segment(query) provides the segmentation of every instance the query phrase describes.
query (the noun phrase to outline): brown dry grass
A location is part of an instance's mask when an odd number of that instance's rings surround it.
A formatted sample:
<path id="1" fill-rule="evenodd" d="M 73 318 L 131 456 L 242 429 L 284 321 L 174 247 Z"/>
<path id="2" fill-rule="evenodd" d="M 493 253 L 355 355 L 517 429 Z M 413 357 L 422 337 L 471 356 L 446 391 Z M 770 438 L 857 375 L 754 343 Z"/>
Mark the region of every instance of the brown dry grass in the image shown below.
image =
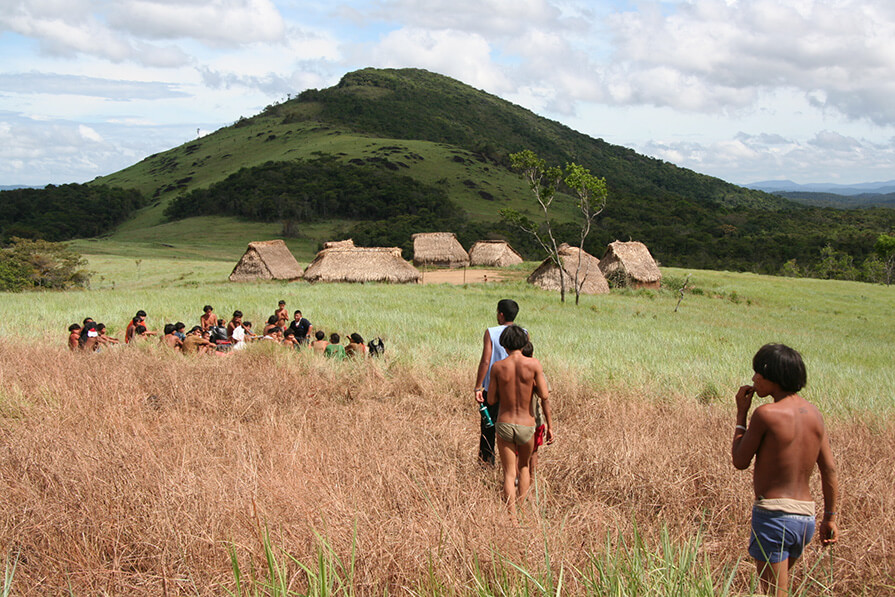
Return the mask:
<path id="1" fill-rule="evenodd" d="M 0 342 L 0 551 L 19 557 L 14 586 L 18 595 L 48 594 L 217 595 L 235 588 L 227 547 L 233 545 L 242 562 L 263 562 L 258 520 L 269 527 L 272 542 L 303 562 L 313 563 L 319 532 L 340 557 L 348 561 L 356 531 L 357 567 L 354 579 L 359 594 L 403 593 L 429 586 L 430 573 L 444 589 L 464 593 L 473 587 L 475 555 L 487 577 L 499 554 L 532 571 L 543 570 L 547 549 L 553 566 L 586 568 L 589 554 L 605 551 L 607 534 L 630 536 L 634 519 L 645 536 L 654 541 L 665 524 L 675 539 L 688 539 L 703 529 L 702 547 L 717 568 L 739 566 L 738 581 L 744 588 L 753 567 L 744 561 L 750 502 L 750 475 L 733 469 L 727 457 L 734 419 L 731 410 L 698 404 L 662 403 L 636 396 L 598 396 L 571 378 L 553 377 L 557 443 L 543 451 L 540 472 L 541 516 L 530 505 L 521 527 L 510 526 L 499 499 L 497 471 L 476 465 L 477 412 L 470 401 L 471 372 L 449 367 L 433 372 L 388 362 L 342 364 L 270 351 L 249 351 L 226 358 L 180 358 L 156 350 L 122 349 L 91 355 Z M 895 520 L 895 430 L 889 421 L 874 426 L 838 420 L 829 423 L 842 484 L 842 538 L 835 550 L 835 593 L 889 594 L 895 562 L 891 535 Z M 820 555 L 812 546 L 795 578 L 802 579 Z M 581 578 L 568 572 L 566 594 L 579 593 Z M 827 555 L 814 574 L 825 578 L 829 564 Z M 293 586 L 300 589 L 305 577 L 294 569 Z"/>

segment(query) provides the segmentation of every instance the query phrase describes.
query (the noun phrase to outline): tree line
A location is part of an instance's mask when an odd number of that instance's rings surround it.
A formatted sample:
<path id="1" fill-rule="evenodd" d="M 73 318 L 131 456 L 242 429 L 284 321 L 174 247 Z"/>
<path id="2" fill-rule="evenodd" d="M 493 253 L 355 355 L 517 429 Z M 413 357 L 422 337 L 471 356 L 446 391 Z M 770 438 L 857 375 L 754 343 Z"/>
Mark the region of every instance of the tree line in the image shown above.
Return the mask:
<path id="1" fill-rule="evenodd" d="M 41 189 L 29 188 L 0 191 L 0 238 L 7 243 L 12 237 L 61 241 L 77 238 L 95 237 L 108 232 L 115 226 L 123 222 L 147 202 L 144 196 L 137 190 L 101 185 L 71 184 L 49 185 Z"/>

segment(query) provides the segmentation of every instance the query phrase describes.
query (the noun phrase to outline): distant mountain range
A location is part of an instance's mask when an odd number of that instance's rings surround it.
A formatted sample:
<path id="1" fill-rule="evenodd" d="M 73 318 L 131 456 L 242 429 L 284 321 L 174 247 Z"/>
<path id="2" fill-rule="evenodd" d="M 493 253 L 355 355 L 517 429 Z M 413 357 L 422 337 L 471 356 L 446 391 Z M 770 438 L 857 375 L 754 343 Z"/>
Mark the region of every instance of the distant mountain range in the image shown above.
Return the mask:
<path id="1" fill-rule="evenodd" d="M 0 191 L 14 190 L 18 189 L 29 188 L 36 188 L 34 189 L 44 188 L 43 185 L 36 186 L 30 185 L 0 185 Z"/>
<path id="2" fill-rule="evenodd" d="M 801 185 L 789 180 L 773 180 L 747 184 L 746 188 L 768 192 L 805 205 L 843 209 L 878 207 L 895 208 L 895 181 L 863 183 L 848 185 L 829 183 L 812 183 Z"/>
<path id="3" fill-rule="evenodd" d="M 895 193 L 895 180 L 884 182 L 875 182 L 846 185 L 830 183 L 817 183 L 799 184 L 789 180 L 769 180 L 743 185 L 747 188 L 773 193 L 788 192 L 821 193 L 827 193 L 848 196 L 870 194 L 876 194 L 881 195 Z"/>

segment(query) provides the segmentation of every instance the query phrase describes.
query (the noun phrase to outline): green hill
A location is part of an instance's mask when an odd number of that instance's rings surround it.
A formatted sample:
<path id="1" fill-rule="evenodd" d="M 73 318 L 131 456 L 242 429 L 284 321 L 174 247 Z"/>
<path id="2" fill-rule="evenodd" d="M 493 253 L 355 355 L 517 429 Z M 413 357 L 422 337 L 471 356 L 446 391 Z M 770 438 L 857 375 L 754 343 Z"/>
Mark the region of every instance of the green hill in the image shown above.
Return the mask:
<path id="1" fill-rule="evenodd" d="M 732 185 L 588 136 L 447 77 L 415 69 L 388 70 L 366 69 L 345 75 L 338 85 L 324 90 L 310 90 L 205 137 L 148 158 L 120 172 L 98 179 L 97 183 L 139 189 L 151 202 L 111 235 L 112 242 L 178 244 L 174 231 L 183 229 L 171 220 L 201 214 L 207 218 L 189 237 L 194 244 L 240 228 L 239 221 L 267 222 L 263 230 L 272 237 L 289 231 L 297 235 L 289 244 L 301 254 L 311 255 L 320 241 L 353 233 L 368 242 L 408 245 L 409 233 L 441 228 L 455 230 L 466 246 L 484 236 L 507 236 L 531 259 L 538 255 L 526 238 L 500 224 L 497 210 L 506 206 L 533 212 L 529 192 L 518 175 L 508 169 L 508 154 L 529 148 L 558 166 L 573 161 L 608 179 L 610 201 L 586 248 L 599 255 L 608 241 L 633 238 L 647 243 L 660 262 L 677 266 L 776 272 L 792 258 L 805 265 L 820 259 L 820 250 L 828 244 L 859 262 L 869 256 L 876 236 L 895 227 L 892 210 L 835 211 L 801 206 L 780 197 Z M 304 179 L 295 185 L 283 173 L 296 163 L 308 165 L 314 160 L 334 161 L 343 168 L 377 168 L 386 176 L 410 178 L 418 184 L 415 194 L 446 197 L 449 216 L 415 204 L 409 210 L 424 210 L 423 217 L 385 216 L 359 208 L 319 181 Z M 560 202 L 555 215 L 562 235 L 573 239 L 575 206 L 570 198 Z M 207 216 L 235 216 L 242 220 L 221 220 L 222 230 L 208 223 Z M 318 205 L 312 216 L 308 210 L 311 188 Z M 268 205 L 245 205 L 258 197 L 267 197 Z M 181 209 L 186 201 L 202 208 L 198 212 Z M 239 198 L 231 191 L 239 180 Z"/>

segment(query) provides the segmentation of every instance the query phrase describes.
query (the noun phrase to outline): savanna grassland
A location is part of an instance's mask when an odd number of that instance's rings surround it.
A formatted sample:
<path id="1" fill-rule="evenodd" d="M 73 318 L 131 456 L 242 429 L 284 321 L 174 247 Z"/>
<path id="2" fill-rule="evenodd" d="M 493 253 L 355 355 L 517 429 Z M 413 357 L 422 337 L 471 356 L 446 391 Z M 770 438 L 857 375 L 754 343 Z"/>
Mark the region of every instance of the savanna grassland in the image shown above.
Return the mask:
<path id="1" fill-rule="evenodd" d="M 237 285 L 224 282 L 233 261 L 91 256 L 95 285 L 88 292 L 0 295 L 0 548 L 8 563 L 13 594 L 208 595 L 232 594 L 591 595 L 704 595 L 749 593 L 754 574 L 746 556 L 751 476 L 732 467 L 728 455 L 734 420 L 733 393 L 751 377 L 751 354 L 766 341 L 785 341 L 803 352 L 810 372 L 806 395 L 824 410 L 840 470 L 842 538 L 832 550 L 811 546 L 795 576 L 796 590 L 807 595 L 891 595 L 895 563 L 891 532 L 895 525 L 895 451 L 892 289 L 876 285 L 696 271 L 676 313 L 684 270 L 664 269 L 667 289 L 584 297 L 578 307 L 518 281 L 460 286 L 311 285 L 302 282 Z M 483 328 L 493 324 L 496 301 L 514 296 L 552 385 L 557 441 L 541 453 L 537 487 L 515 526 L 502 509 L 498 471 L 476 464 L 478 417 L 471 394 Z M 261 324 L 280 298 L 304 312 L 318 329 L 386 338 L 385 359 L 336 363 L 263 345 L 227 357 L 185 358 L 148 345 L 75 355 L 64 348 L 66 326 L 90 314 L 119 335 L 135 310 L 148 310 L 151 327 L 170 321 L 194 322 L 207 302 L 224 316 L 238 308 Z"/>

